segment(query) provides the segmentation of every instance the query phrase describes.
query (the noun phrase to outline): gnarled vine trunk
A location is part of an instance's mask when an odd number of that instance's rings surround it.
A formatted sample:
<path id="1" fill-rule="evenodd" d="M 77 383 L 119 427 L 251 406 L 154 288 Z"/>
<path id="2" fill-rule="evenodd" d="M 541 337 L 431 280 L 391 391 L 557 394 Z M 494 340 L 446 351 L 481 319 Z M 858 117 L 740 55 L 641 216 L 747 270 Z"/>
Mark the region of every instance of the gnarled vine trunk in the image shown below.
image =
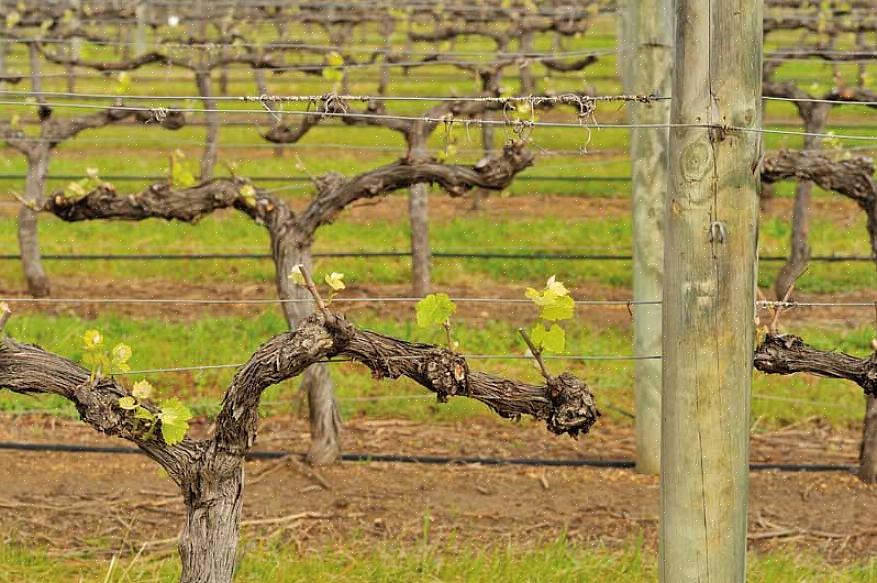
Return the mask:
<path id="1" fill-rule="evenodd" d="M 336 462 L 341 452 L 340 446 L 341 420 L 339 409 L 330 375 L 326 365 L 317 363 L 307 368 L 302 376 L 301 390 L 306 392 L 309 408 L 309 423 L 311 439 L 306 458 L 311 465 L 324 465 Z M 301 233 L 288 230 L 275 236 L 272 231 L 272 248 L 276 269 L 276 277 L 278 296 L 283 300 L 295 300 L 282 303 L 284 314 L 290 329 L 295 329 L 303 319 L 314 313 L 314 302 L 304 287 L 294 284 L 288 277 L 294 266 L 301 264 L 312 272 L 311 241 L 313 237 L 303 237 Z"/>
<path id="2" fill-rule="evenodd" d="M 809 220 L 811 195 L 813 183 L 806 180 L 799 180 L 796 185 L 795 195 L 793 207 L 792 228 L 789 257 L 782 267 L 775 281 L 774 290 L 777 299 L 782 300 L 796 280 L 800 277 L 808 265 L 811 253 L 809 242 Z M 809 133 L 823 133 L 831 105 L 825 104 L 816 104 L 801 112 L 805 119 L 805 131 Z M 804 151 L 819 150 L 821 142 L 821 138 L 809 135 L 804 137 Z"/>
<path id="3" fill-rule="evenodd" d="M 428 184 L 417 184 L 410 187 L 409 192 L 409 212 L 413 292 L 416 297 L 421 297 L 430 293 L 431 287 L 431 253 L 429 237 L 428 205 L 429 201 Z"/>
<path id="4" fill-rule="evenodd" d="M 37 298 L 49 296 L 50 291 L 49 279 L 42 265 L 39 242 L 37 212 L 23 205 L 19 211 L 18 220 L 18 236 L 19 248 L 22 266 L 29 294 Z M 27 158 L 28 165 L 26 177 L 25 192 L 24 199 L 30 203 L 38 204 L 43 195 L 49 160 L 49 152 L 47 147 L 37 147 Z"/>
<path id="5" fill-rule="evenodd" d="M 218 106 L 213 94 L 209 70 L 196 70 L 195 75 L 198 88 L 204 107 L 207 111 L 205 115 L 206 124 L 205 145 L 200 165 L 200 179 L 204 181 L 212 178 L 218 157 L 218 142 L 220 127 L 219 115 L 216 111 Z"/>
<path id="6" fill-rule="evenodd" d="M 429 236 L 429 185 L 425 183 L 417 183 L 409 187 L 409 215 L 413 295 L 420 297 L 430 294 L 431 286 L 431 252 Z M 411 158 L 415 160 L 428 159 L 426 148 L 424 132 L 420 130 L 406 134 L 409 142 L 409 150 Z"/>
<path id="7" fill-rule="evenodd" d="M 877 483 L 877 399 L 873 396 L 866 396 L 866 408 L 863 431 L 862 441 L 860 451 L 860 463 L 858 475 L 861 480 L 866 483 L 873 484 Z"/>
<path id="8" fill-rule="evenodd" d="M 205 461 L 196 462 L 199 466 L 185 478 L 180 485 L 183 494 L 186 510 L 186 522 L 180 535 L 179 546 L 182 567 L 180 583 L 231 583 L 235 570 L 243 497 L 244 471 L 242 458 L 221 454 Z"/>

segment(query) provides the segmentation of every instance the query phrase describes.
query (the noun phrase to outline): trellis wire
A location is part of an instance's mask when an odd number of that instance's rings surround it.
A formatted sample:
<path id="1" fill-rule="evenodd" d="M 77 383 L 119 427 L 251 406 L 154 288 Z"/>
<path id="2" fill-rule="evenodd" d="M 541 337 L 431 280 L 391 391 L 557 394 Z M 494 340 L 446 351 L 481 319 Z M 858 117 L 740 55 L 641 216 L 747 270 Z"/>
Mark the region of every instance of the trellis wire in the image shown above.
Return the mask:
<path id="1" fill-rule="evenodd" d="M 695 128 L 768 134 L 804 136 L 854 140 L 877 141 L 877 136 L 811 132 L 760 128 L 751 128 L 703 123 L 609 124 L 587 123 L 500 120 L 476 118 L 472 119 L 447 117 L 443 118 L 432 118 L 424 116 L 409 116 L 360 113 L 343 113 L 308 111 L 278 111 L 259 109 L 249 110 L 237 109 L 175 108 L 175 111 L 187 113 L 255 113 L 259 114 L 330 117 L 344 117 L 370 119 L 383 119 L 476 126 L 492 125 L 513 128 L 519 127 L 525 129 L 537 127 L 568 128 L 591 131 L 601 129 L 654 129 Z M 107 106 L 88 104 L 64 103 L 43 103 L 45 107 L 150 112 L 156 108 L 126 106 Z M 0 100 L 0 105 L 32 106 L 37 105 L 19 101 Z"/>
<path id="2" fill-rule="evenodd" d="M 43 260 L 66 261 L 164 261 L 193 260 L 197 261 L 228 260 L 271 260 L 272 256 L 266 253 L 216 253 L 168 254 L 44 254 L 40 256 Z M 542 261 L 546 260 L 567 261 L 632 261 L 633 257 L 629 254 L 587 254 L 568 252 L 523 252 L 517 253 L 432 251 L 429 256 L 436 259 L 466 259 Z M 316 258 L 409 258 L 411 251 L 387 251 L 329 252 L 317 252 L 312 255 Z M 837 263 L 852 262 L 875 262 L 876 257 L 864 255 L 827 255 L 809 257 L 811 262 Z M 785 262 L 789 258 L 781 256 L 763 256 L 758 259 L 763 262 Z M 21 259 L 19 254 L 0 254 L 0 261 L 13 261 Z M 20 206 L 18 202 L 10 202 L 11 205 Z"/>
<path id="3" fill-rule="evenodd" d="M 503 96 L 417 96 L 371 95 L 285 95 L 271 94 L 251 96 L 240 96 L 224 95 L 211 97 L 214 101 L 280 103 L 313 103 L 324 101 L 329 97 L 343 101 L 364 102 L 375 101 L 424 102 L 445 102 L 536 103 L 561 103 L 565 104 L 632 101 L 632 102 L 672 100 L 672 96 L 646 95 L 624 95 L 588 96 L 571 93 L 552 96 L 531 95 Z M 19 96 L 34 96 L 91 99 L 145 100 L 171 101 L 194 100 L 204 99 L 202 95 L 159 95 L 87 93 L 56 91 L 0 90 L 0 95 Z M 877 106 L 877 101 L 867 101 L 815 98 L 802 98 L 762 96 L 761 99 L 771 101 L 805 103 L 831 103 L 843 105 Z M 275 112 L 281 114 L 290 112 Z"/>
<path id="4" fill-rule="evenodd" d="M 585 103 L 634 101 L 639 102 L 665 100 L 670 100 L 670 96 L 644 95 L 628 95 L 624 94 L 588 96 L 570 92 L 551 96 L 541 95 L 491 96 L 406 96 L 351 94 L 293 95 L 274 95 L 276 94 L 233 96 L 229 95 L 210 97 L 218 101 L 261 102 L 276 103 L 309 103 L 332 100 L 364 102 L 375 101 L 429 102 L 481 102 L 502 104 L 518 102 L 539 104 L 546 103 L 578 104 Z M 201 100 L 204 96 L 196 95 L 179 96 L 124 94 L 87 93 L 52 91 L 0 90 L 0 95 L 59 97 L 68 98 L 80 97 L 86 99 L 177 100 Z"/>
<path id="5" fill-rule="evenodd" d="M 262 305 L 293 303 L 312 303 L 312 299 L 292 299 L 270 298 L 248 299 L 174 298 L 42 298 L 20 297 L 0 297 L 0 301 L 10 303 L 47 304 L 120 304 L 125 305 L 150 304 L 187 305 Z M 759 308 L 779 308 L 788 309 L 802 307 L 858 307 L 874 309 L 877 304 L 876 299 L 872 301 L 788 301 L 758 300 L 754 304 Z M 574 300 L 575 305 L 584 306 L 637 306 L 662 305 L 662 300 L 638 300 L 591 299 L 587 300 Z M 332 302 L 341 303 L 416 303 L 424 298 L 418 297 L 337 297 Z M 478 297 L 452 297 L 451 300 L 457 303 L 528 304 L 532 303 L 531 299 Z"/>
<path id="6" fill-rule="evenodd" d="M 11 303 L 60 304 L 168 304 L 191 305 L 205 304 L 218 305 L 240 304 L 245 305 L 263 305 L 291 303 L 312 303 L 313 299 L 248 299 L 234 300 L 226 299 L 146 298 L 31 298 L 12 297 L 8 298 L 0 298 L 0 301 Z M 589 300 L 574 300 L 576 305 L 591 306 L 615 306 L 660 305 L 660 300 L 630 300 L 593 299 Z M 363 303 L 384 302 L 415 303 L 421 301 L 423 297 L 352 297 L 348 298 L 338 297 L 332 302 L 341 303 Z M 452 301 L 461 303 L 533 304 L 531 299 L 476 297 L 453 297 Z"/>

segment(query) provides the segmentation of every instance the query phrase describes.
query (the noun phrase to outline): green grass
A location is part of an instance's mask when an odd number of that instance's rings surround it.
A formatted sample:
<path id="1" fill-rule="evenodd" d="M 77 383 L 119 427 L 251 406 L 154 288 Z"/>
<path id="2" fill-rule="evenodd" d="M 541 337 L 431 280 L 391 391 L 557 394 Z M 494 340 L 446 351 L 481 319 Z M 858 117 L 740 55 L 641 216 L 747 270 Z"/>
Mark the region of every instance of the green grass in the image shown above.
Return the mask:
<path id="1" fill-rule="evenodd" d="M 41 247 L 45 253 L 118 254 L 145 253 L 268 253 L 267 231 L 232 210 L 207 217 L 195 225 L 152 220 L 139 223 L 98 221 L 70 224 L 48 216 L 41 221 Z M 435 221 L 431 228 L 431 244 L 436 251 L 476 251 L 517 252 L 562 250 L 583 253 L 628 255 L 632 246 L 630 216 L 609 214 L 603 218 L 583 221 L 578 216 L 535 215 L 529 218 L 503 217 L 496 214 L 462 213 L 449 220 Z M 602 285 L 628 292 L 632 282 L 629 261 L 542 261 L 511 259 L 474 259 L 436 258 L 433 277 L 437 287 L 499 282 L 522 286 L 532 285 L 553 273 L 572 285 Z M 83 273 L 99 274 L 103 278 L 142 283 L 145 288 L 157 279 L 189 283 L 272 284 L 274 276 L 271 260 L 244 260 L 174 261 L 131 261 L 47 262 L 50 277 L 57 279 L 82 277 Z M 338 223 L 319 229 L 314 250 L 321 252 L 356 251 L 406 251 L 409 247 L 409 226 L 405 217 L 354 222 L 343 214 Z M 871 262 L 814 263 L 798 283 L 797 290 L 808 293 L 868 292 L 877 288 L 877 272 Z M 814 255 L 869 254 L 863 213 L 851 207 L 849 220 L 843 222 L 813 217 L 811 240 Z M 406 284 L 410 279 L 410 261 L 406 258 L 332 258 L 319 261 L 317 269 L 346 272 L 355 284 Z M 791 225 L 786 217 L 763 220 L 760 229 L 760 249 L 763 256 L 786 256 Z M 17 247 L 15 217 L 0 217 L 0 248 L 13 252 Z M 22 288 L 22 275 L 14 261 L 6 261 L 0 274 L 0 286 Z M 762 262 L 759 280 L 762 287 L 770 287 L 781 263 Z"/>
<path id="2" fill-rule="evenodd" d="M 300 553 L 292 547 L 259 543 L 244 555 L 235 579 L 236 583 L 294 583 L 312 581 L 331 583 L 394 583 L 401 581 L 416 583 L 559 583 L 602 582 L 637 583 L 657 580 L 655 555 L 634 541 L 622 549 L 557 541 L 520 548 L 512 545 L 478 549 L 457 543 L 439 547 L 419 543 L 411 546 L 345 541 L 345 547 Z M 106 583 L 169 583 L 177 580 L 179 569 L 177 556 L 142 557 L 134 563 L 129 556 L 121 558 L 111 567 L 109 559 L 86 558 L 73 560 L 49 557 L 44 551 L 7 546 L 0 548 L 0 583 L 14 583 L 39 580 L 45 583 L 85 581 L 102 581 Z M 753 583 L 815 583 L 825 581 L 836 583 L 868 583 L 877 581 L 877 562 L 865 560 L 852 565 L 834 566 L 820 561 L 818 556 L 803 556 L 780 552 L 764 554 L 749 553 L 748 580 Z"/>
<path id="3" fill-rule="evenodd" d="M 269 309 L 252 318 L 205 317 L 186 323 L 126 317 L 106 311 L 90 321 L 67 315 L 19 314 L 9 322 L 10 335 L 20 340 L 35 343 L 75 360 L 82 359 L 81 336 L 87 328 L 98 328 L 111 344 L 124 341 L 135 349 L 131 365 L 136 370 L 207 364 L 241 363 L 263 342 L 286 327 L 278 311 Z M 861 423 L 863 408 L 861 389 L 848 382 L 802 375 L 769 376 L 756 373 L 753 390 L 752 415 L 764 429 L 784 425 L 813 415 L 844 427 Z M 352 363 L 329 364 L 345 416 L 400 418 L 433 422 L 446 422 L 475 417 L 494 418 L 487 408 L 468 399 L 454 399 L 441 406 L 431 399 L 358 400 L 363 397 L 420 396 L 429 394 L 409 380 L 375 382 L 362 366 Z M 608 416 L 620 424 L 630 421 L 615 409 L 633 410 L 633 363 L 626 361 L 549 362 L 550 369 L 558 371 L 568 368 L 588 381 Z M 177 394 L 200 412 L 208 415 L 217 412 L 221 394 L 233 374 L 233 370 L 211 370 L 207 371 L 145 375 L 166 395 Z M 454 337 L 461 342 L 463 353 L 492 354 L 519 354 L 523 351 L 515 331 L 521 322 L 494 318 L 466 318 L 454 326 Z M 569 354 L 631 354 L 631 332 L 630 327 L 599 326 L 584 318 L 567 325 Z M 873 331 L 868 326 L 852 329 L 798 328 L 794 330 L 818 348 L 843 350 L 855 354 L 868 354 Z M 366 310 L 356 313 L 352 319 L 363 327 L 402 338 L 430 342 L 442 342 L 440 334 L 415 328 L 413 310 L 410 319 L 379 319 Z M 59 414 L 74 415 L 72 407 L 59 397 L 29 397 L 0 393 L 0 410 L 45 409 Z M 473 368 L 537 383 L 540 377 L 532 364 L 519 360 L 472 360 Z M 296 381 L 288 381 L 268 390 L 264 397 L 263 414 L 294 412 Z M 123 377 L 129 383 L 141 377 Z"/>

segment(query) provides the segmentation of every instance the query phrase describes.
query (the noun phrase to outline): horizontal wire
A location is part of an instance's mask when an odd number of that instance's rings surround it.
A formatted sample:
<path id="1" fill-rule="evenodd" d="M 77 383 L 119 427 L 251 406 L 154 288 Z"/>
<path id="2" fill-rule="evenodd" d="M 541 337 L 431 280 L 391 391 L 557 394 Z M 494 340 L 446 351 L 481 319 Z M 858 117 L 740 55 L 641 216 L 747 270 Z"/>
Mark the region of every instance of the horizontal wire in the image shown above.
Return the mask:
<path id="1" fill-rule="evenodd" d="M 343 113 L 308 111 L 278 111 L 259 109 L 250 110 L 234 109 L 174 108 L 174 111 L 190 113 L 250 113 L 276 115 L 362 118 L 367 119 L 386 119 L 432 123 L 482 126 L 487 125 L 528 128 L 538 127 L 569 128 L 592 131 L 602 129 L 659 129 L 694 128 L 769 134 L 817 137 L 854 140 L 877 141 L 877 136 L 811 132 L 760 128 L 750 128 L 703 123 L 674 123 L 614 124 L 524 121 L 485 119 L 431 118 L 424 116 L 410 116 L 357 113 Z M 155 108 L 127 106 L 107 106 L 88 104 L 54 103 L 45 103 L 41 106 L 63 108 L 152 112 Z M 27 107 L 38 105 L 34 103 L 0 100 L 0 105 L 13 105 Z"/>
<path id="2" fill-rule="evenodd" d="M 286 102 L 295 103 L 310 103 L 324 101 L 328 98 L 347 101 L 452 102 L 476 102 L 507 103 L 522 102 L 575 104 L 581 102 L 617 102 L 630 101 L 634 102 L 671 100 L 672 96 L 644 95 L 623 95 L 587 96 L 571 92 L 554 96 L 527 95 L 513 96 L 408 96 L 386 95 L 285 95 L 271 94 L 251 96 L 214 96 L 210 98 L 217 101 L 263 102 L 272 103 Z M 93 99 L 148 100 L 203 100 L 202 95 L 155 95 L 100 93 L 87 93 L 56 91 L 0 90 L 0 95 L 21 96 L 36 96 Z M 762 96 L 761 99 L 769 101 L 804 103 L 835 103 L 839 105 L 853 105 L 872 106 L 877 105 L 877 101 L 864 101 L 818 98 L 803 98 Z"/>
<path id="3" fill-rule="evenodd" d="M 0 297 L 0 301 L 9 303 L 48 304 L 141 304 L 196 305 L 265 305 L 295 303 L 313 303 L 312 299 L 249 299 L 161 298 L 50 298 Z M 877 300 L 872 301 L 826 302 L 818 301 L 788 302 L 765 300 L 757 300 L 755 304 L 757 308 L 837 307 L 861 307 L 874 308 L 877 304 Z M 574 300 L 575 305 L 586 306 L 635 306 L 662 305 L 662 300 L 618 300 L 601 299 L 597 300 Z M 416 303 L 423 299 L 419 297 L 354 297 L 350 298 L 336 297 L 332 302 L 341 303 Z M 532 304 L 531 299 L 476 297 L 452 297 L 452 302 L 461 303 Z"/>
<path id="4" fill-rule="evenodd" d="M 877 305 L 877 300 L 870 302 L 855 301 L 845 302 L 822 302 L 816 301 L 812 302 L 786 301 L 780 301 L 762 300 L 757 302 L 758 306 L 766 308 L 770 307 L 774 308 L 776 307 L 790 309 L 790 308 L 807 307 L 861 307 L 874 309 Z"/>
<path id="5" fill-rule="evenodd" d="M 313 299 L 252 299 L 232 300 L 226 299 L 144 298 L 5 298 L 0 297 L 0 301 L 19 303 L 52 304 L 168 304 L 191 305 L 203 304 L 220 305 L 263 305 L 297 303 L 312 303 Z M 421 301 L 423 297 L 354 297 L 350 298 L 336 297 L 332 302 L 341 303 L 363 303 L 384 302 L 415 303 Z M 660 300 L 615 300 L 601 299 L 599 300 L 574 300 L 576 305 L 611 306 L 660 305 Z M 513 304 L 533 304 L 531 299 L 475 297 L 454 297 L 450 300 L 459 303 L 490 303 Z"/>
<path id="6" fill-rule="evenodd" d="M 785 102 L 806 103 L 829 103 L 841 105 L 877 106 L 877 101 L 869 101 L 847 100 L 836 99 L 814 98 L 796 98 L 780 97 L 762 96 L 763 101 L 764 100 Z"/>

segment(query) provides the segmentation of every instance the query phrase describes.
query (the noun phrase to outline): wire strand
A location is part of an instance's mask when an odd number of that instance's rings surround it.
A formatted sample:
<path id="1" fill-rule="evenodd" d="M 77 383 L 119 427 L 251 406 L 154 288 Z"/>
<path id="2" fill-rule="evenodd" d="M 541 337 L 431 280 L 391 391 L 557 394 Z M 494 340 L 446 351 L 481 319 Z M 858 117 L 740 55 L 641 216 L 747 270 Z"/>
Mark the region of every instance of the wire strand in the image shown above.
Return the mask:
<path id="1" fill-rule="evenodd" d="M 613 124 L 527 121 L 517 120 L 503 120 L 476 118 L 432 118 L 424 116 L 410 116 L 361 113 L 343 113 L 308 111 L 277 111 L 261 109 L 246 110 L 240 109 L 175 108 L 175 111 L 187 113 L 252 113 L 256 114 L 331 117 L 343 117 L 369 119 L 386 119 L 432 123 L 481 126 L 485 125 L 530 128 L 535 127 L 572 128 L 580 130 L 619 129 L 661 129 L 694 128 L 767 134 L 818 137 L 848 140 L 877 141 L 877 136 L 811 132 L 760 128 L 750 128 L 701 123 L 673 123 Z M 127 106 L 105 106 L 89 104 L 54 103 L 42 103 L 44 107 L 102 110 L 135 111 L 150 112 L 155 108 Z M 37 105 L 19 101 L 0 100 L 0 104 L 28 107 Z"/>

